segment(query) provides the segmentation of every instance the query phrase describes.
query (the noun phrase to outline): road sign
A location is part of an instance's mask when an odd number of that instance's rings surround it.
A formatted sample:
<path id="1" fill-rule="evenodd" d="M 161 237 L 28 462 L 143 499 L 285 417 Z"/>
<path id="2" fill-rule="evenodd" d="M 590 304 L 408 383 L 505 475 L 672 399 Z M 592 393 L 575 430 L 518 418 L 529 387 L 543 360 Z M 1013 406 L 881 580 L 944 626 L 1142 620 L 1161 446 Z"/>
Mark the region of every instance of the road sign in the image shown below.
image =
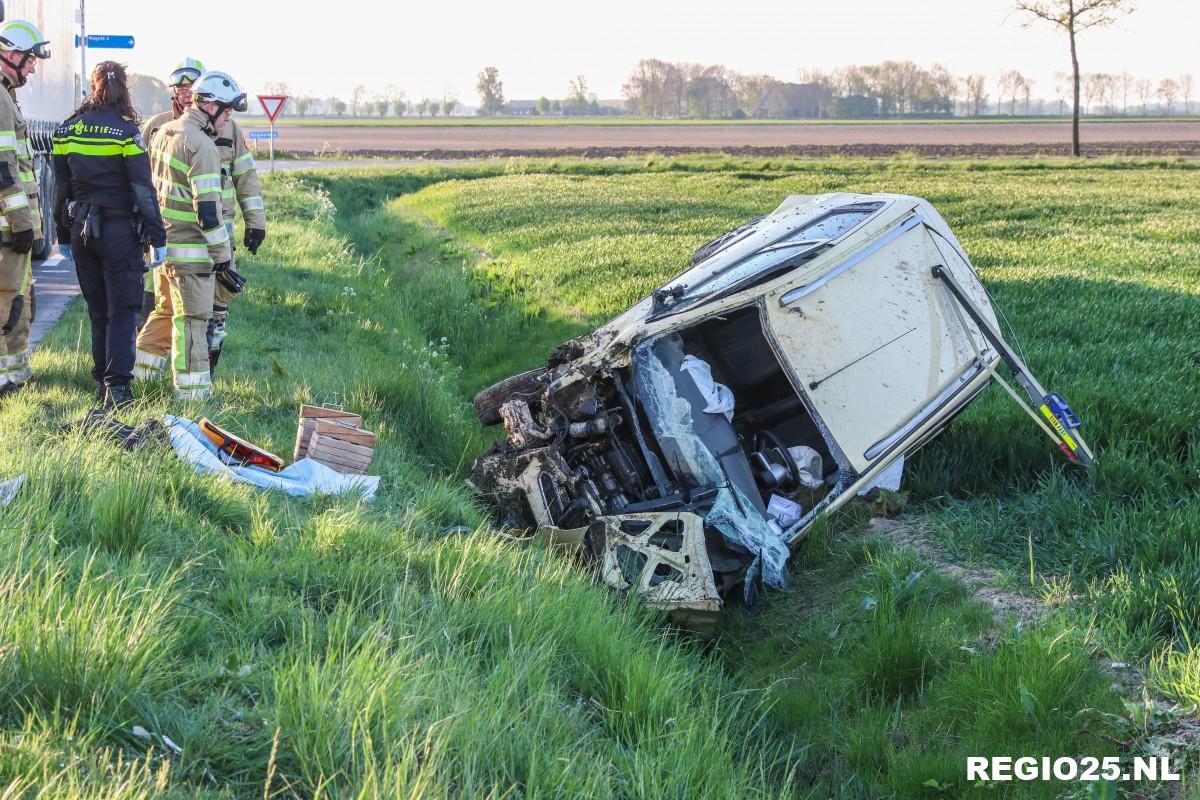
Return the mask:
<path id="1" fill-rule="evenodd" d="M 273 123 L 278 117 L 282 111 L 288 99 L 288 96 L 279 95 L 271 96 L 258 95 L 257 97 L 268 119 Z"/>
<path id="2" fill-rule="evenodd" d="M 253 130 L 248 132 L 248 138 L 252 140 L 270 140 L 279 139 L 279 132 L 273 129 L 271 130 Z"/>
<path id="3" fill-rule="evenodd" d="M 133 49 L 135 45 L 135 40 L 133 36 L 129 35 L 87 35 L 86 39 L 87 47 L 92 48 L 123 49 Z M 80 47 L 80 35 L 75 35 L 75 47 Z"/>

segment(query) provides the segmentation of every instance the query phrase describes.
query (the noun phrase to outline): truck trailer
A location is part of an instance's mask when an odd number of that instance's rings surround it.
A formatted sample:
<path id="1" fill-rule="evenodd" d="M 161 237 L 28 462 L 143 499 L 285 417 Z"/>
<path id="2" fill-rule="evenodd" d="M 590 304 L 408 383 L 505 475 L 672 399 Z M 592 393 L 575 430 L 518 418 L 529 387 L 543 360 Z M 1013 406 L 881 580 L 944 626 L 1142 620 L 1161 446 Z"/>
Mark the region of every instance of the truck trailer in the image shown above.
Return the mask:
<path id="1" fill-rule="evenodd" d="M 53 171 L 51 167 L 52 139 L 55 129 L 76 108 L 81 95 L 77 66 L 75 13 L 80 4 L 67 0 L 9 0 L 0 4 L 0 19 L 26 19 L 37 25 L 50 44 L 52 58 L 39 63 L 36 73 L 17 94 L 17 101 L 29 124 L 30 140 L 35 155 L 34 164 L 40 192 L 44 234 L 40 250 L 34 252 L 34 258 L 46 258 L 52 249 L 54 227 L 51 215 L 55 190 Z"/>

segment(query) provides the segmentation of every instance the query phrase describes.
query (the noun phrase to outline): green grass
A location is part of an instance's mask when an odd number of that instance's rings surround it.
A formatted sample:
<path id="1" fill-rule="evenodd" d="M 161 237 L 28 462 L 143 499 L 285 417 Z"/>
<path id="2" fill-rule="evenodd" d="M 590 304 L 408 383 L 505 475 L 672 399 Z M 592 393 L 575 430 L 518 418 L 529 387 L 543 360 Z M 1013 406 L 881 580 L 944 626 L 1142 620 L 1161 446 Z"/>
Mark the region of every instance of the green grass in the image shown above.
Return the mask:
<path id="1" fill-rule="evenodd" d="M 53 433 L 53 423 L 80 413 L 90 390 L 77 306 L 36 353 L 37 387 L 0 405 L 0 480 L 24 472 L 29 481 L 0 518 L 0 782 L 10 797 L 754 797 L 1058 796 L 1059 784 L 965 786 L 966 754 L 1110 754 L 1117 739 L 1151 740 L 1161 720 L 1128 707 L 1102 666 L 1120 654 L 1150 668 L 1157 689 L 1185 700 L 1194 692 L 1188 514 L 1195 487 L 1189 331 L 1195 308 L 1196 168 L 1179 162 L 925 164 L 909 161 L 737 161 L 718 157 L 669 161 L 508 161 L 458 169 L 275 176 L 265 182 L 272 227 L 264 250 L 244 263 L 252 285 L 235 304 L 214 400 L 179 405 L 151 386 L 130 418 L 164 412 L 204 413 L 276 452 L 290 452 L 299 402 L 338 402 L 362 412 L 379 436 L 380 497 L 369 506 L 347 498 L 291 499 L 193 475 L 162 446 L 128 454 L 90 435 Z M 771 594 L 758 617 L 734 607 L 713 644 L 671 633 L 653 613 L 608 592 L 573 561 L 500 541 L 460 480 L 490 436 L 476 424 L 468 400 L 479 386 L 543 359 L 557 341 L 591 326 L 683 267 L 693 246 L 796 192 L 838 189 L 908 191 L 929 197 L 953 225 L 1018 329 L 1035 370 L 1076 403 L 1099 449 L 1102 466 L 1092 482 L 1067 473 L 1028 421 L 990 393 L 910 466 L 910 514 L 964 556 L 1027 575 L 1027 530 L 1043 588 L 1081 599 L 1036 625 L 996 619 L 962 587 L 886 541 L 863 535 L 864 507 L 821 525 L 794 559 L 792 589 Z"/>
<path id="2" fill-rule="evenodd" d="M 483 440 L 460 397 L 452 345 L 429 339 L 408 311 L 404 269 L 360 254 L 335 228 L 331 201 L 317 184 L 282 177 L 269 183 L 272 234 L 257 259 L 245 259 L 252 286 L 238 301 L 214 400 L 174 404 L 163 386 L 147 387 L 127 420 L 171 411 L 210 416 L 277 452 L 289 453 L 300 401 L 338 401 L 363 413 L 380 438 L 375 471 L 384 480 L 379 499 L 369 506 L 349 498 L 292 499 L 195 475 L 162 445 L 128 454 L 93 435 L 54 433 L 54 425 L 84 410 L 90 390 L 77 306 L 35 353 L 36 387 L 0 405 L 1 478 L 26 473 L 26 484 L 0 521 L 0 796 L 180 797 L 613 796 L 636 797 L 783 796 L 790 781 L 778 741 L 763 739 L 764 710 L 755 695 L 742 692 L 700 646 L 666 634 L 654 615 L 595 586 L 587 575 L 557 557 L 508 545 L 492 533 L 458 478 Z"/>
<path id="3" fill-rule="evenodd" d="M 1100 456 L 1091 480 L 1065 467 L 1055 449 L 998 390 L 987 393 L 938 442 L 910 462 L 908 474 L 914 517 L 962 559 L 996 565 L 1013 577 L 1028 573 L 1030 551 L 1038 579 L 1064 580 L 1078 599 L 1064 618 L 1049 623 L 1046 639 L 1102 659 L 1135 662 L 1151 673 L 1151 689 L 1192 709 L 1200 700 L 1194 673 L 1200 587 L 1195 559 L 1197 463 L 1194 322 L 1200 310 L 1195 288 L 1200 266 L 1196 165 L 1184 161 L 1016 162 L 921 163 L 909 160 L 800 162 L 717 160 L 650 162 L 644 172 L 575 175 L 568 169 L 440 182 L 394 203 L 397 224 L 413 216 L 431 220 L 487 254 L 472 269 L 473 278 L 518 300 L 523 313 L 540 320 L 489 346 L 486 357 L 467 361 L 466 386 L 473 389 L 545 359 L 550 339 L 589 329 L 685 267 L 688 252 L 705 239 L 772 207 L 787 194 L 842 190 L 906 192 L 929 198 L 948 219 L 1011 321 L 1037 375 L 1073 401 Z M 951 662 L 948 672 L 933 679 L 973 685 L 946 654 L 925 657 L 928 638 L 945 646 L 949 636 L 921 618 L 877 632 L 871 639 L 880 647 L 901 643 L 908 651 L 864 656 L 850 665 L 829 664 L 828 675 L 858 677 L 848 707 L 862 702 L 861 685 L 877 679 L 870 659 L 908 664 L 908 674 L 925 679 L 928 664 Z M 790 642 L 813 628 L 807 604 L 775 599 L 761 622 L 736 619 L 726 628 L 727 641 Z M 730 668 L 740 679 L 763 672 L 756 685 L 769 686 L 778 678 L 778 662 L 752 650 Z M 933 685 L 920 688 L 906 720 L 920 720 L 928 703 L 950 708 Z M 1038 659 L 1029 656 L 1022 680 L 1028 687 Z M 811 694 L 827 699 L 839 693 L 824 685 Z M 900 687 L 883 687 L 886 697 L 906 696 Z M 975 692 L 991 681 L 976 673 Z M 841 631 L 842 617 L 824 626 Z M 945 726 L 946 715 L 928 711 Z"/>

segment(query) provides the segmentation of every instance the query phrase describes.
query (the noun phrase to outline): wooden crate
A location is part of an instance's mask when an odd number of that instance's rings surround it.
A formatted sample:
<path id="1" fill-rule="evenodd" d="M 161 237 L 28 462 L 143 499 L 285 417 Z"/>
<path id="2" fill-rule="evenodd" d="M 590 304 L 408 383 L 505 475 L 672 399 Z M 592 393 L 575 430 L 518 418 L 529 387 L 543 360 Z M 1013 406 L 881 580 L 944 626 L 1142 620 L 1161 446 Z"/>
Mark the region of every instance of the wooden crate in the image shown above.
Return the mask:
<path id="1" fill-rule="evenodd" d="M 360 415 L 335 409 L 326 408 L 321 406 L 302 405 L 300 409 L 299 422 L 296 441 L 293 456 L 293 461 L 297 461 L 307 456 L 311 438 L 318 420 L 336 420 L 361 429 L 364 421 Z"/>
<path id="2" fill-rule="evenodd" d="M 363 430 L 336 419 L 317 419 L 314 424 L 314 428 L 307 447 L 307 457 L 339 472 L 355 474 L 365 474 L 369 468 L 372 461 L 375 447 L 375 436 L 373 432 Z"/>

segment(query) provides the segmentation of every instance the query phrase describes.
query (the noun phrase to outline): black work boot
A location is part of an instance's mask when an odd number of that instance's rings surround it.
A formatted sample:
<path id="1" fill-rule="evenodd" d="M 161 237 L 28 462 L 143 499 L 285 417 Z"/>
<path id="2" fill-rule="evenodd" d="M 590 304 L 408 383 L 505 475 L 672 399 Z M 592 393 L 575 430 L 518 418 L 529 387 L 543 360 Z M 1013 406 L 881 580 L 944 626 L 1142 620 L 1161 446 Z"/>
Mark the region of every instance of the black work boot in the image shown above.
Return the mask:
<path id="1" fill-rule="evenodd" d="M 219 361 L 221 354 L 221 347 L 209 350 L 210 380 L 215 373 L 215 369 Z"/>
<path id="2" fill-rule="evenodd" d="M 103 404 L 106 396 L 106 385 L 101 381 L 96 381 L 95 398 L 97 404 Z"/>
<path id="3" fill-rule="evenodd" d="M 108 387 L 103 403 L 105 408 L 109 410 L 124 408 L 132 404 L 134 402 L 130 388 L 127 385 L 123 386 L 112 386 Z"/>

